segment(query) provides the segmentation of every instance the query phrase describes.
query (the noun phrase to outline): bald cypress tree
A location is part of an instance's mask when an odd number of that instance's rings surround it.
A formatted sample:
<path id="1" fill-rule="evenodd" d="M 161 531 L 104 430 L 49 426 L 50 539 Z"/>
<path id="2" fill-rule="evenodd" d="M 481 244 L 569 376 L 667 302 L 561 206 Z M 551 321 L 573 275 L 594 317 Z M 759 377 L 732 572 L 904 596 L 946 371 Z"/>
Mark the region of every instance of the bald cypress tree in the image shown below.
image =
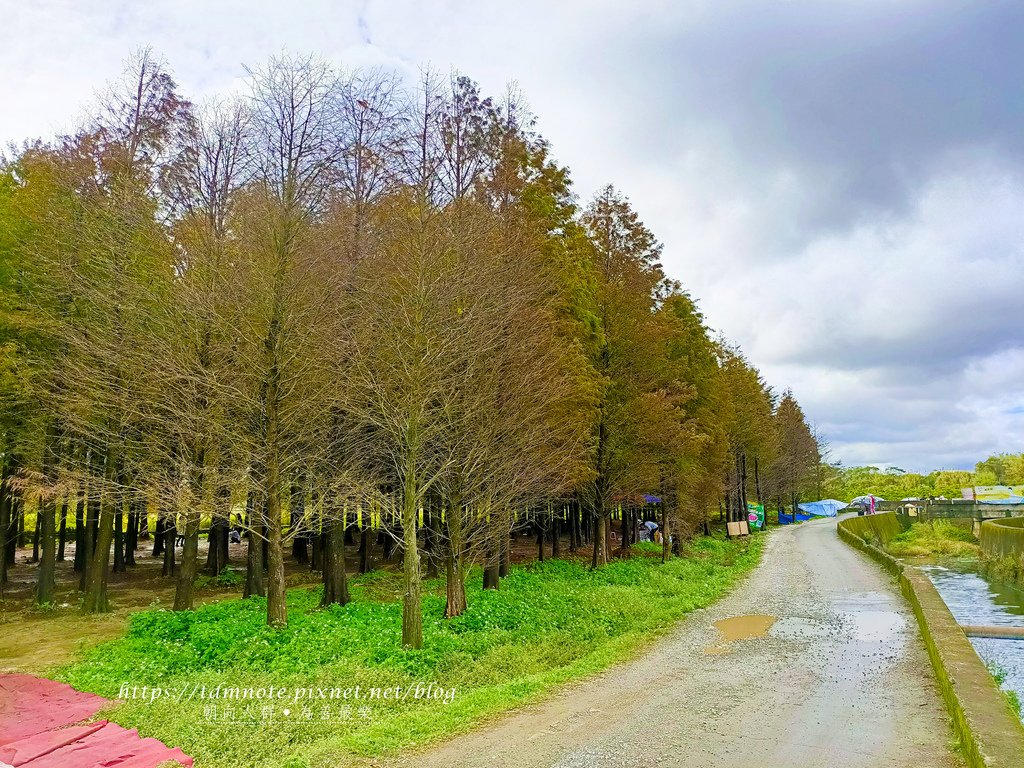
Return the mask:
<path id="1" fill-rule="evenodd" d="M 615 497 L 635 491 L 632 474 L 639 466 L 637 461 L 646 411 L 643 401 L 654 385 L 653 375 L 658 354 L 653 312 L 664 278 L 660 262 L 662 246 L 641 220 L 626 198 L 609 185 L 600 191 L 583 214 L 582 220 L 592 246 L 592 257 L 597 278 L 596 301 L 600 336 L 592 363 L 601 383 L 601 392 L 594 431 L 593 480 L 585 492 L 592 511 L 593 537 L 592 568 L 605 563 L 609 557 L 608 524 Z"/>

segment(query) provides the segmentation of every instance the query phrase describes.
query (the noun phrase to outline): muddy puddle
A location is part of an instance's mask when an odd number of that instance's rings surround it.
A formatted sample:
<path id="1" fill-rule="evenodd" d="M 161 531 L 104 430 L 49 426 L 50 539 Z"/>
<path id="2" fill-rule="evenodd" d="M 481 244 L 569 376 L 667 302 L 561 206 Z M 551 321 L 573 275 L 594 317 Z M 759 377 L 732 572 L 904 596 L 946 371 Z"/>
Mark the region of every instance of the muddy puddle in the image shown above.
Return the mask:
<path id="1" fill-rule="evenodd" d="M 740 615 L 713 622 L 720 635 L 720 642 L 704 649 L 706 654 L 715 655 L 730 653 L 732 643 L 737 641 L 758 638 L 766 636 L 778 619 L 774 616 L 768 615 Z"/>

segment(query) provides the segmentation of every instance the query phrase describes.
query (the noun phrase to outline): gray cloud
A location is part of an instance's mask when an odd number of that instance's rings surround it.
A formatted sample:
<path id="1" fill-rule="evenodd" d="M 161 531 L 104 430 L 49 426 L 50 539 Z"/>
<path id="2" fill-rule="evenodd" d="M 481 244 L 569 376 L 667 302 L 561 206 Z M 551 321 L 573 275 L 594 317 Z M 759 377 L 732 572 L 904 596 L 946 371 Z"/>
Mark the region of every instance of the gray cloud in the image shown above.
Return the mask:
<path id="1" fill-rule="evenodd" d="M 917 188 L 933 174 L 935 157 L 952 147 L 985 146 L 1018 165 L 1024 155 L 1024 83 L 1017 75 L 1024 67 L 1024 47 L 1017 44 L 1024 25 L 1024 6 L 949 2 L 825 3 L 804 1 L 766 6 L 762 3 L 722 4 L 682 30 L 664 30 L 648 58 L 662 74 L 665 101 L 680 118 L 678 124 L 711 124 L 718 141 L 726 142 L 746 168 L 797 168 L 808 183 L 817 185 L 815 200 L 802 211 L 808 224 L 835 225 L 912 203 Z M 663 123 L 647 120 L 643 145 L 653 148 L 664 143 Z M 605 66 L 623 70 L 636 51 L 613 57 Z"/>

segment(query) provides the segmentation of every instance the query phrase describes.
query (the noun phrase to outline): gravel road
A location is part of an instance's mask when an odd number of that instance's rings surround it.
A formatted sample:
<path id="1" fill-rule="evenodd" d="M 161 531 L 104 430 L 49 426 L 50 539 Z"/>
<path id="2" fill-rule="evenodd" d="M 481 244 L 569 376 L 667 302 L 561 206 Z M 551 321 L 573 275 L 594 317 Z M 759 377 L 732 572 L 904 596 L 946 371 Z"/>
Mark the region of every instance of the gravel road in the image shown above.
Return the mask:
<path id="1" fill-rule="evenodd" d="M 427 751 L 382 762 L 384 766 L 458 768 L 586 768 L 647 766 L 738 767 L 953 768 L 964 764 L 951 750 L 952 734 L 914 618 L 890 576 L 836 537 L 836 521 L 825 519 L 771 532 L 761 565 L 736 590 L 710 608 L 693 613 L 642 657 L 565 690 L 548 700 Z M 724 623 L 726 631 L 762 635 L 728 641 L 714 623 L 749 614 L 756 618 Z"/>

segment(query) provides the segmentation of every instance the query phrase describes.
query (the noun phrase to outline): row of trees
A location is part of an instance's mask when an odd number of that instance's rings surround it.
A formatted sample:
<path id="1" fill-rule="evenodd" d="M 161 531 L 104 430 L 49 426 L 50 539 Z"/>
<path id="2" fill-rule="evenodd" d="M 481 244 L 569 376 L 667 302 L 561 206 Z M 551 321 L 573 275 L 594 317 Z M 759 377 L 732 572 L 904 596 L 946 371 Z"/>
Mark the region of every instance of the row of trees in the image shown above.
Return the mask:
<path id="1" fill-rule="evenodd" d="M 182 96 L 166 67 L 146 51 L 135 57 L 87 126 L 55 142 L 27 144 L 0 167 L 0 451 L 0 544 L 8 554 L 17 517 L 36 507 L 40 542 L 38 600 L 52 601 L 57 527 L 74 510 L 86 611 L 106 611 L 111 552 L 124 553 L 124 516 L 132 538 L 155 507 L 159 529 L 184 534 L 174 608 L 192 607 L 201 527 L 209 522 L 212 572 L 220 569 L 233 509 L 249 539 L 246 594 L 266 594 L 268 623 L 286 623 L 284 555 L 296 538 L 312 536 L 324 577 L 324 603 L 347 602 L 345 533 L 381 529 L 395 540 L 404 569 L 403 643 L 422 644 L 421 551 L 442 552 L 447 578 L 447 616 L 465 611 L 468 565 L 483 563 L 486 586 L 497 588 L 507 566 L 510 530 L 568 509 L 591 543 L 594 567 L 608 560 L 612 517 L 647 491 L 662 496 L 663 526 L 679 540 L 707 524 L 708 514 L 723 503 L 731 519 L 745 513 L 747 494 L 788 501 L 803 489 L 819 460 L 817 446 L 792 395 L 778 399 L 738 350 L 711 336 L 692 298 L 661 270 L 661 246 L 620 193 L 608 186 L 579 210 L 566 169 L 555 162 L 516 91 L 488 99 L 468 77 L 424 74 L 414 88 L 378 69 L 341 72 L 316 59 L 282 57 L 250 72 L 246 96 L 196 107 Z"/>
<path id="2" fill-rule="evenodd" d="M 1014 454 L 1002 453 L 993 455 L 976 464 L 973 480 L 974 482 L 966 485 L 1017 485 L 1024 484 L 1024 453 Z"/>
<path id="3" fill-rule="evenodd" d="M 965 487 L 1024 484 L 1024 454 L 993 454 L 983 461 L 977 462 L 973 471 L 952 469 L 935 470 L 928 473 L 909 472 L 897 467 L 880 468 L 875 466 L 847 467 L 826 464 L 821 467 L 822 482 L 827 495 L 847 499 L 870 493 L 888 499 L 940 497 L 960 498 Z"/>

